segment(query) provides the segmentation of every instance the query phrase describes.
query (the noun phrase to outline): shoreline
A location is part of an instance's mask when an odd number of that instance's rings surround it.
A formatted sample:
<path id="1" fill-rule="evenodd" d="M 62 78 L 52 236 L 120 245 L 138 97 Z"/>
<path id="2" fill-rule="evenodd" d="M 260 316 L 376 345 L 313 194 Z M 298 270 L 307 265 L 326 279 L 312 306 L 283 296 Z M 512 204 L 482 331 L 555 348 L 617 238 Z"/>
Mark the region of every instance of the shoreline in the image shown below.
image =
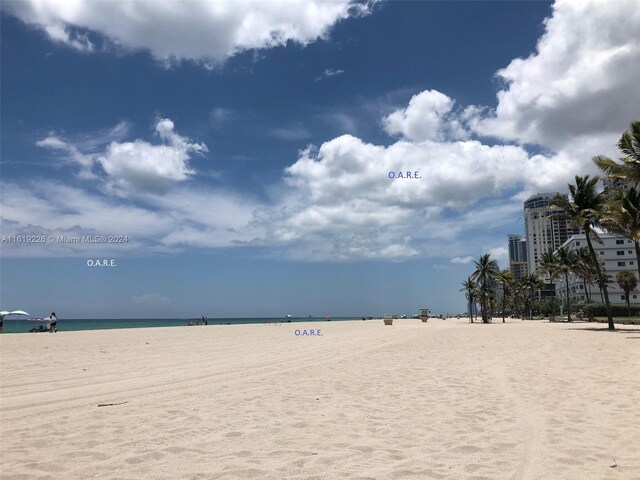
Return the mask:
<path id="1" fill-rule="evenodd" d="M 281 318 L 257 317 L 253 318 L 236 317 L 232 318 L 210 318 L 207 325 L 197 325 L 198 318 L 172 318 L 160 319 L 148 318 L 126 319 L 58 319 L 58 332 L 128 329 L 147 328 L 165 328 L 185 326 L 258 325 L 269 323 L 276 323 L 327 322 L 362 321 L 361 318 L 347 317 L 332 317 L 330 321 L 323 317 L 295 317 L 285 320 Z M 2 334 L 17 334 L 30 333 L 30 328 L 35 328 L 40 324 L 46 324 L 46 321 L 38 322 L 11 318 L 13 319 L 5 319 Z M 189 321 L 193 325 L 188 325 Z"/>

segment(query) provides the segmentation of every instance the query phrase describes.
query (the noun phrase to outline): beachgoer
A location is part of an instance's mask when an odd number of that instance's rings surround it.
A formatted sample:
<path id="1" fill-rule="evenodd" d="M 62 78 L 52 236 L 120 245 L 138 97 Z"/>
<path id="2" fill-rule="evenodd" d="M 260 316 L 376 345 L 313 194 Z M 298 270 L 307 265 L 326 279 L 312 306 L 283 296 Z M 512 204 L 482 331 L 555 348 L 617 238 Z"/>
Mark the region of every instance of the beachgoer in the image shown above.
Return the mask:
<path id="1" fill-rule="evenodd" d="M 187 327 L 188 326 L 193 326 L 193 325 L 192 321 L 188 321 Z"/>
<path id="2" fill-rule="evenodd" d="M 208 325 L 208 318 L 206 315 L 204 318 L 204 324 L 207 325 Z"/>
<path id="3" fill-rule="evenodd" d="M 56 333 L 57 331 L 57 317 L 55 313 L 56 312 L 52 312 L 49 317 L 48 321 L 49 331 L 51 333 Z"/>

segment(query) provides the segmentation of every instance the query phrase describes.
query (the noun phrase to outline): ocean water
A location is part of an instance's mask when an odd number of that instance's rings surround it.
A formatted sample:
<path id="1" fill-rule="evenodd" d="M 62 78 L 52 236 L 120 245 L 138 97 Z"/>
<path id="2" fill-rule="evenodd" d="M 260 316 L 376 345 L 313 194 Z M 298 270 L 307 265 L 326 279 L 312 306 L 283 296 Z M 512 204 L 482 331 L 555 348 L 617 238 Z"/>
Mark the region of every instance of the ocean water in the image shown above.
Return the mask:
<path id="1" fill-rule="evenodd" d="M 186 326 L 190 320 L 196 327 L 197 318 L 171 319 L 69 319 L 59 318 L 57 324 L 58 332 L 71 331 L 113 329 L 134 328 L 167 327 Z M 264 318 L 209 318 L 207 326 L 254 324 L 262 324 L 268 321 L 273 322 L 291 323 L 308 322 L 327 322 L 326 318 L 320 317 L 272 318 L 262 317 Z M 14 318 L 4 318 L 3 333 L 27 333 L 41 325 L 47 326 L 44 322 L 40 323 Z M 361 317 L 332 317 L 331 321 L 361 320 Z"/>

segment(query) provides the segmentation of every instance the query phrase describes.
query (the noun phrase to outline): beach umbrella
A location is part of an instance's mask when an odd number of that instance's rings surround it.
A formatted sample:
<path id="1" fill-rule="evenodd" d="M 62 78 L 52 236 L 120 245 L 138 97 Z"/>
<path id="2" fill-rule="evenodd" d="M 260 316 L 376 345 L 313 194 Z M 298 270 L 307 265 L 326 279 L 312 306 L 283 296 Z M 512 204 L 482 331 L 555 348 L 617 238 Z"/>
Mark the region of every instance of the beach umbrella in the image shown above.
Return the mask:
<path id="1" fill-rule="evenodd" d="M 24 315 L 29 316 L 30 314 L 22 310 L 8 311 L 2 310 L 4 311 L 0 311 L 0 317 L 4 317 L 8 315 Z"/>

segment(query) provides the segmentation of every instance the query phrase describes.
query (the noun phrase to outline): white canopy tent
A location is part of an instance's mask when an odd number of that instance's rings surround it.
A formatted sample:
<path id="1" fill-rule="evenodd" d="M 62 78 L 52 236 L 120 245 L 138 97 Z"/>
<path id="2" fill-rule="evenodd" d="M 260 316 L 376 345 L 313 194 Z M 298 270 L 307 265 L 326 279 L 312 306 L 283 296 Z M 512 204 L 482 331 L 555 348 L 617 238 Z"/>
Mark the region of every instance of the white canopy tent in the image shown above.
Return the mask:
<path id="1" fill-rule="evenodd" d="M 22 310 L 9 311 L 3 310 L 1 311 L 0 312 L 0 318 L 4 318 L 5 316 L 12 315 L 23 315 L 30 316 L 30 314 Z"/>
<path id="2" fill-rule="evenodd" d="M 4 319 L 6 316 L 13 315 L 22 315 L 29 316 L 30 314 L 22 310 L 18 310 L 12 311 L 3 310 L 1 311 L 0 312 L 0 332 L 4 331 L 3 330 L 4 325 Z"/>

